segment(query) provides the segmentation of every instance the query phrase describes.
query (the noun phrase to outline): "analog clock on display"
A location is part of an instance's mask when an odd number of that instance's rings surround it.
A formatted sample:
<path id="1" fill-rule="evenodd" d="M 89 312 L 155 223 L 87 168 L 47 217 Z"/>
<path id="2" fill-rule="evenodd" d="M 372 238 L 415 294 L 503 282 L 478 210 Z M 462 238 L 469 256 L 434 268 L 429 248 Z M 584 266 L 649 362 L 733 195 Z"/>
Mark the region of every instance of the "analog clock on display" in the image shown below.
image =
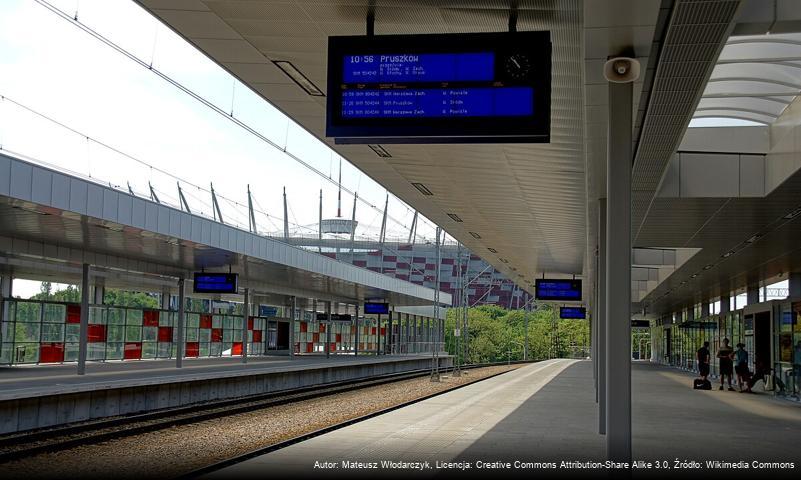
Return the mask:
<path id="1" fill-rule="evenodd" d="M 516 53 L 508 56 L 505 62 L 505 69 L 508 76 L 512 79 L 519 80 L 527 78 L 531 69 L 531 62 L 527 54 Z"/>

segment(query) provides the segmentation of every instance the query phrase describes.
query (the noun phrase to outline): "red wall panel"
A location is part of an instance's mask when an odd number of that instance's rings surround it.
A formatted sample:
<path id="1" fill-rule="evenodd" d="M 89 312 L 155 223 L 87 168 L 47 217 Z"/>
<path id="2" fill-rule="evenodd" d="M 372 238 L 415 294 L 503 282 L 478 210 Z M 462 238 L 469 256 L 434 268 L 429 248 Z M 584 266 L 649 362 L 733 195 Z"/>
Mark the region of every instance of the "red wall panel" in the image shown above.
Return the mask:
<path id="1" fill-rule="evenodd" d="M 253 333 L 253 340 L 251 340 L 255 343 L 259 343 L 262 342 L 262 331 L 260 330 L 254 330 Z"/>
<path id="2" fill-rule="evenodd" d="M 142 342 L 131 342 L 129 343 L 125 343 L 124 348 L 124 359 L 141 359 L 142 351 Z"/>
<path id="3" fill-rule="evenodd" d="M 242 349 L 243 351 L 242 342 L 234 342 L 232 346 L 232 355 L 242 355 Z"/>
<path id="4" fill-rule="evenodd" d="M 88 324 L 88 343 L 99 342 L 106 342 L 106 325 L 98 324 Z"/>
<path id="5" fill-rule="evenodd" d="M 198 357 L 199 355 L 199 342 L 186 342 L 185 353 L 185 357 Z"/>
<path id="6" fill-rule="evenodd" d="M 199 329 L 200 328 L 202 328 L 207 329 L 212 328 L 212 315 L 206 314 L 202 314 L 204 315 L 200 315 Z"/>
<path id="7" fill-rule="evenodd" d="M 211 330 L 211 341 L 214 342 L 222 342 L 223 334 L 223 330 L 220 328 L 216 328 Z"/>
<path id="8" fill-rule="evenodd" d="M 66 316 L 66 323 L 79 324 L 80 322 L 80 317 L 81 309 L 80 305 L 67 305 Z"/>
<path id="9" fill-rule="evenodd" d="M 143 326 L 158 327 L 159 323 L 160 312 L 156 310 L 143 310 Z"/>
<path id="10" fill-rule="evenodd" d="M 158 327 L 158 342 L 171 342 L 173 337 L 173 327 Z"/>
<path id="11" fill-rule="evenodd" d="M 40 347 L 40 354 L 39 363 L 58 363 L 64 361 L 64 343 L 42 343 Z"/>

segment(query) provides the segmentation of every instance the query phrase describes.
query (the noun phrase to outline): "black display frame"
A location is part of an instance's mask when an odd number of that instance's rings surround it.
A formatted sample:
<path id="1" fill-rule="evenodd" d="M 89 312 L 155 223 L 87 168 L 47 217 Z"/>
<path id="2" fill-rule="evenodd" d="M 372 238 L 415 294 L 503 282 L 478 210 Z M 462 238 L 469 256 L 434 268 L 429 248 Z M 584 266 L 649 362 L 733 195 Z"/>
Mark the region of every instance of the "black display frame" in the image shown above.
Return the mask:
<path id="1" fill-rule="evenodd" d="M 329 36 L 328 53 L 327 105 L 326 136 L 334 138 L 336 144 L 410 143 L 550 143 L 551 51 L 550 31 L 482 33 L 355 36 Z M 500 58 L 514 54 L 525 53 L 536 59 L 542 59 L 541 63 L 532 66 L 531 76 L 526 81 L 495 78 L 505 84 L 533 86 L 534 115 L 530 116 L 509 116 L 402 118 L 343 118 L 341 114 L 343 63 L 345 55 L 449 53 L 472 53 L 493 51 L 496 55 L 496 76 L 500 67 Z M 464 87 L 458 82 L 447 82 L 455 88 Z"/>
<path id="2" fill-rule="evenodd" d="M 535 300 L 554 301 L 581 301 L 583 296 L 582 285 L 582 280 L 578 279 L 535 279 Z M 570 288 L 565 290 L 574 290 L 578 292 L 578 298 L 574 298 L 561 296 L 551 296 L 541 295 L 541 290 L 540 285 L 546 282 L 563 282 L 571 284 Z"/>
<path id="3" fill-rule="evenodd" d="M 199 272 L 194 272 L 193 277 L 193 293 L 210 294 L 234 294 L 238 293 L 238 274 L 234 273 L 221 273 Z M 226 284 L 232 285 L 232 288 L 222 289 L 207 289 L 199 290 L 198 287 L 199 282 L 197 280 L 199 276 L 220 277 L 224 277 Z"/>

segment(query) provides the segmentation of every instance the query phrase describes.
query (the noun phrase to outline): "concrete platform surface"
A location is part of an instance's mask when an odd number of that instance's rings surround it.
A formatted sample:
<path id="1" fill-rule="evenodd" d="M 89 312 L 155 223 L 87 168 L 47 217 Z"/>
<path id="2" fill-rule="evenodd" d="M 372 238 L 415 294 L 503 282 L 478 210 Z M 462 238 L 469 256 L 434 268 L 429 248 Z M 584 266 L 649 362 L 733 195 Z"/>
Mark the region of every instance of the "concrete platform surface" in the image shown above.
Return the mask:
<path id="1" fill-rule="evenodd" d="M 504 467 L 503 463 L 524 462 L 605 461 L 605 437 L 598 434 L 598 416 L 590 361 L 552 360 L 537 363 L 238 464 L 208 476 L 215 478 L 263 477 L 275 474 L 343 477 L 360 476 L 423 477 L 473 474 L 530 477 L 543 474 L 553 476 L 598 475 L 599 470 L 583 468 L 572 470 Z M 692 391 L 692 375 L 644 363 L 634 363 L 632 375 L 633 395 L 633 460 L 666 461 L 670 470 L 634 470 L 634 475 L 730 476 L 742 473 L 750 475 L 797 476 L 801 467 L 801 405 L 773 398 L 769 393 L 746 394 L 724 391 Z M 794 468 L 738 470 L 734 468 L 673 470 L 675 459 L 700 462 L 719 460 L 726 462 L 793 462 Z M 410 462 L 383 470 L 381 461 Z M 448 468 L 437 468 L 437 462 L 457 462 Z M 343 462 L 362 462 L 356 468 L 344 467 Z M 470 463 L 469 472 L 460 470 Z M 480 460 L 485 468 L 477 468 Z"/>
<path id="2" fill-rule="evenodd" d="M 399 355 L 375 356 L 331 355 L 328 359 L 324 355 L 282 356 L 254 356 L 248 358 L 248 363 L 243 364 L 241 357 L 196 358 L 185 359 L 181 369 L 175 368 L 175 359 L 114 362 L 87 362 L 86 375 L 76 375 L 76 364 L 0 367 L 0 401 L 60 394 L 76 393 L 99 390 L 192 381 L 207 379 L 227 378 L 341 366 L 399 362 L 417 359 L 431 359 L 429 355 Z"/>

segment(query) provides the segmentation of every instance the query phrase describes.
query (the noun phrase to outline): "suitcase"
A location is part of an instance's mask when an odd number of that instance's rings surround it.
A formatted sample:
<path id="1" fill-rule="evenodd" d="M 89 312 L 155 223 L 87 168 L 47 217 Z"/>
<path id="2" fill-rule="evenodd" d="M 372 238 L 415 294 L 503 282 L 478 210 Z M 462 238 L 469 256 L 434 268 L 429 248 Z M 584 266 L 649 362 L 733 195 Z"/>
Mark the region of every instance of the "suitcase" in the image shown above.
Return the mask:
<path id="1" fill-rule="evenodd" d="M 693 387 L 695 389 L 706 390 L 710 390 L 712 389 L 711 382 L 708 380 L 704 380 L 699 378 L 694 380 Z"/>

